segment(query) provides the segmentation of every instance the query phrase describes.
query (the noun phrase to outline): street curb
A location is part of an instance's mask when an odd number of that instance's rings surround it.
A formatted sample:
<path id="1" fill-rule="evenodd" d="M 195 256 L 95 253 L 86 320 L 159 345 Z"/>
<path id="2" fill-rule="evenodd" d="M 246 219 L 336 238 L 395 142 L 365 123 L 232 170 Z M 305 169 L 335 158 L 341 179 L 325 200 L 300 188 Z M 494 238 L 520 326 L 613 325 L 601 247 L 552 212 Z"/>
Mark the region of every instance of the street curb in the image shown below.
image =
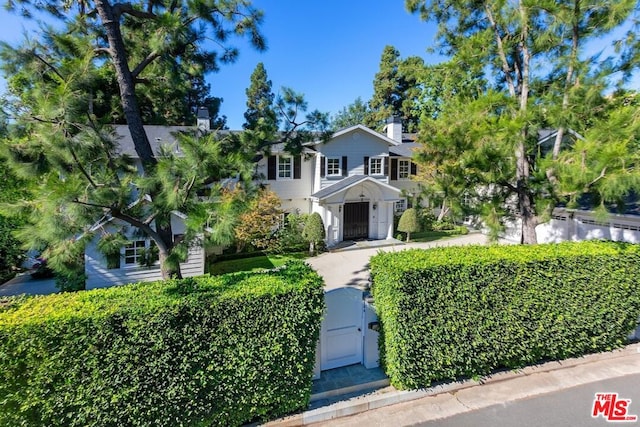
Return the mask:
<path id="1" fill-rule="evenodd" d="M 581 365 L 607 360 L 612 360 L 623 357 L 640 354 L 640 343 L 634 343 L 619 349 L 607 352 L 592 354 L 560 361 L 554 361 L 527 367 L 513 371 L 503 371 L 492 374 L 479 380 L 469 380 L 440 384 L 426 389 L 412 390 L 397 390 L 391 386 L 366 395 L 335 403 L 324 407 L 311 410 L 266 423 L 265 426 L 276 426 L 287 427 L 307 425 L 320 422 L 357 414 L 379 408 L 446 393 L 453 393 L 476 386 L 492 384 L 537 374 L 561 370 Z"/>

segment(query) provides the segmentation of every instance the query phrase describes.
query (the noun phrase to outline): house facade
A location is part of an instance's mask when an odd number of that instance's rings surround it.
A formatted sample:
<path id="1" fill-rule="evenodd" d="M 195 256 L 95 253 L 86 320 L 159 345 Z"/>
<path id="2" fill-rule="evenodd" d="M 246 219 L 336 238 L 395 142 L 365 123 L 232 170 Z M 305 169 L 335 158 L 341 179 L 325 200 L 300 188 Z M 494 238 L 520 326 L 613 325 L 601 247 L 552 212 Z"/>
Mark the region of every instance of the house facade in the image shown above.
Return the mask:
<path id="1" fill-rule="evenodd" d="M 398 120 L 388 123 L 385 134 L 381 134 L 361 125 L 357 125 L 338 131 L 327 141 L 318 141 L 307 143 L 302 155 L 292 157 L 279 146 L 273 147 L 271 155 L 259 160 L 257 167 L 260 183 L 276 193 L 281 199 L 282 207 L 286 212 L 309 213 L 319 212 L 325 226 L 327 247 L 345 240 L 368 239 L 388 239 L 394 236 L 394 215 L 407 207 L 407 194 L 415 194 L 418 190 L 416 182 L 410 178 L 418 172 L 416 166 L 411 160 L 412 151 L 417 144 L 402 139 L 401 124 Z"/>
<path id="2" fill-rule="evenodd" d="M 383 135 L 360 124 L 338 131 L 327 141 L 309 141 L 300 155 L 292 156 L 279 144 L 272 147 L 271 154 L 258 160 L 256 166 L 257 183 L 270 189 L 279 196 L 284 211 L 290 213 L 319 213 L 325 226 L 327 247 L 345 240 L 368 239 L 388 239 L 394 236 L 394 215 L 407 208 L 407 195 L 418 192 L 417 184 L 411 177 L 417 173 L 416 165 L 411 161 L 412 151 L 418 145 L 402 134 L 400 120 L 390 120 Z M 93 226 L 95 237 L 87 246 L 85 252 L 86 289 L 143 281 L 160 280 L 161 276 L 159 263 L 143 267 L 139 265 L 140 257 L 153 246 L 151 240 L 143 236 L 138 236 L 124 224 L 110 218 L 105 218 Z M 193 131 L 193 126 L 144 126 L 155 154 L 164 146 L 179 154 L 180 148 L 175 136 L 178 132 Z M 123 230 L 130 242 L 121 249 L 119 259 L 108 259 L 97 249 L 100 237 L 116 230 Z M 204 274 L 205 252 L 199 245 L 190 248 L 187 260 L 181 266 L 182 275 L 186 277 Z M 114 126 L 121 153 L 136 159 L 137 155 L 127 125 Z M 172 216 L 172 229 L 175 238 L 179 239 L 184 229 L 184 215 L 175 211 Z M 198 116 L 198 130 L 208 131 L 208 118 Z"/>

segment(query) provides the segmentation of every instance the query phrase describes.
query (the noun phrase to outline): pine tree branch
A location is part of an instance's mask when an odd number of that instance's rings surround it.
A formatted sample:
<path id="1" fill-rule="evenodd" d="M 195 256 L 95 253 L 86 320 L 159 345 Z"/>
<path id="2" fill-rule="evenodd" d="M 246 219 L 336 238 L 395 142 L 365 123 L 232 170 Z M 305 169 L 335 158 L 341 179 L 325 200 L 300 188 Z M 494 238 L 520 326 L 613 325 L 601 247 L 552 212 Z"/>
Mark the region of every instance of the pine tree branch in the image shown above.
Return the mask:
<path id="1" fill-rule="evenodd" d="M 73 158 L 76 165 L 82 174 L 89 182 L 91 186 L 95 189 L 99 187 L 99 185 L 95 183 L 95 182 L 80 162 L 74 150 L 70 145 L 69 150 Z"/>
<path id="2" fill-rule="evenodd" d="M 138 75 L 152 62 L 157 58 L 160 57 L 160 53 L 156 51 L 152 52 L 139 63 L 131 72 L 133 78 L 137 80 Z"/>
<path id="3" fill-rule="evenodd" d="M 502 68 L 509 90 L 510 95 L 515 98 L 516 94 L 515 88 L 511 74 L 511 70 L 506 56 L 505 51 L 499 29 L 494 17 L 488 4 L 485 4 L 485 11 L 489 20 L 491 27 L 493 30 L 495 39 L 497 44 L 499 56 L 502 63 Z"/>
<path id="4" fill-rule="evenodd" d="M 146 11 L 135 9 L 131 3 L 117 3 L 112 6 L 112 10 L 115 18 L 119 19 L 122 14 L 128 14 L 128 15 L 144 19 L 156 19 L 157 17 L 154 13 Z"/>
<path id="5" fill-rule="evenodd" d="M 94 207 L 103 209 L 106 213 L 110 212 L 113 208 L 112 206 L 97 204 L 89 202 L 83 202 L 76 198 L 77 199 L 72 200 L 73 203 L 81 205 L 90 207 Z"/>
<path id="6" fill-rule="evenodd" d="M 34 51 L 36 50 L 32 50 L 31 52 L 34 57 L 41 62 L 57 75 L 64 82 L 64 78 L 60 72 L 54 66 L 39 55 Z"/>
<path id="7" fill-rule="evenodd" d="M 97 55 L 101 54 L 105 54 L 109 56 L 112 56 L 113 51 L 109 48 L 101 47 L 94 49 L 94 53 Z"/>
<path id="8" fill-rule="evenodd" d="M 122 220 L 139 229 L 149 236 L 156 244 L 161 252 L 167 253 L 168 248 L 159 232 L 153 229 L 150 225 L 119 210 L 120 209 L 113 208 L 110 213 L 114 218 Z"/>

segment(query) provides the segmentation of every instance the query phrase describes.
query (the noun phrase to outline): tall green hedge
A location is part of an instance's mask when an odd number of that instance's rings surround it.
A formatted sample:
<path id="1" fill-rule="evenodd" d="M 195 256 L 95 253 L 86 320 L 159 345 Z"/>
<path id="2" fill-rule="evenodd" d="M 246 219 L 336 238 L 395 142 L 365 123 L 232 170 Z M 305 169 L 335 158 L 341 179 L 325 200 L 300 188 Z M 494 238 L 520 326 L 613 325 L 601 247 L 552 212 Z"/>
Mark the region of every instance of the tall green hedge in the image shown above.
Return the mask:
<path id="1" fill-rule="evenodd" d="M 127 286 L 85 292 L 26 298 L 0 300 L 0 426 L 34 425 L 61 426 L 174 426 L 234 425 L 283 415 L 306 407 L 310 393 L 316 346 L 324 303 L 322 279 L 303 262 L 293 262 L 283 267 L 263 273 L 242 273 Z"/>
<path id="2" fill-rule="evenodd" d="M 380 254 L 371 259 L 372 289 L 382 327 L 381 346 L 381 360 L 394 385 L 403 388 L 427 387 L 432 381 L 485 375 L 496 369 L 518 367 L 546 360 L 556 360 L 619 347 L 625 344 L 628 335 L 636 326 L 640 313 L 640 246 L 609 242 L 581 242 L 549 245 L 521 246 L 478 246 L 416 250 Z"/>

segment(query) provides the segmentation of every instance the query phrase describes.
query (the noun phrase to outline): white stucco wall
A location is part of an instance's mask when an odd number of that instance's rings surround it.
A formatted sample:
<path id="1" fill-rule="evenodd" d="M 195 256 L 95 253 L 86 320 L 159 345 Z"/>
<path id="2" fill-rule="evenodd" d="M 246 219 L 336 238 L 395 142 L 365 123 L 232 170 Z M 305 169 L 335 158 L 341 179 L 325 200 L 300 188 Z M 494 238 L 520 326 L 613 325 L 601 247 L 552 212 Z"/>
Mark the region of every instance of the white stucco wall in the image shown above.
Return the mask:
<path id="1" fill-rule="evenodd" d="M 551 220 L 536 227 L 537 238 L 539 243 L 556 243 L 566 241 L 597 240 L 603 240 L 622 241 L 632 243 L 640 243 L 640 217 L 631 215 L 620 215 L 612 214 L 606 219 L 597 220 L 592 212 L 584 211 L 568 211 L 564 209 L 556 209 Z M 513 222 L 508 225 L 503 237 L 508 240 L 520 241 L 520 231 L 517 222 Z"/>

